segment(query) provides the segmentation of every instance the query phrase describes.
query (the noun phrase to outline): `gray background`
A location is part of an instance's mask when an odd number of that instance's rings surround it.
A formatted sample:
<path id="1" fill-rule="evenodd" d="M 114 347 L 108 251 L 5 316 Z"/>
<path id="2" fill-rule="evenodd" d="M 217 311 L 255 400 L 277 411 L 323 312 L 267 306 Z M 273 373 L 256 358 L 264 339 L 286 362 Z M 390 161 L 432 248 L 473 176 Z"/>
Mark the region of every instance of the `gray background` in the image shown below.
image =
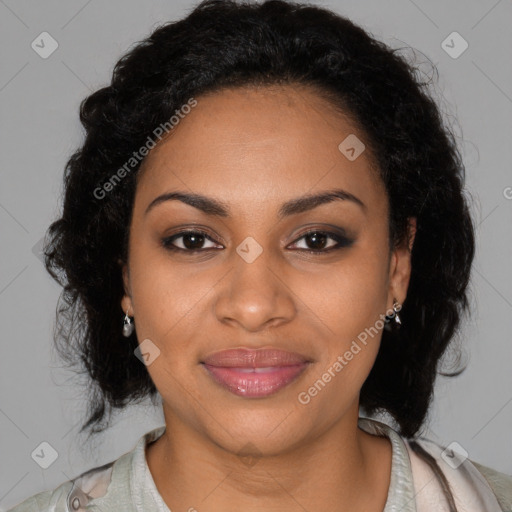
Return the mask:
<path id="1" fill-rule="evenodd" d="M 116 424 L 85 451 L 80 451 L 77 433 L 85 402 L 73 374 L 61 368 L 51 340 L 59 288 L 46 273 L 38 256 L 38 244 L 60 207 L 61 181 L 65 162 L 80 143 L 82 132 L 78 117 L 79 102 L 92 91 L 108 83 L 114 62 L 135 42 L 147 36 L 157 24 L 184 16 L 194 5 L 191 1 L 138 0 L 101 2 L 97 0 L 0 0 L 1 67 L 0 72 L 1 143 L 0 152 L 0 327 L 2 331 L 2 355 L 0 363 L 0 510 L 5 510 L 31 494 L 54 487 L 81 472 L 114 459 L 132 448 L 140 435 L 164 422 L 160 412 L 149 405 L 134 407 L 119 416 Z M 474 198 L 472 209 L 476 219 L 478 246 L 472 285 L 472 317 L 466 323 L 461 337 L 469 367 L 464 374 L 456 379 L 439 378 L 426 436 L 446 445 L 457 440 L 473 459 L 512 475 L 512 373 L 509 368 L 512 354 L 512 272 L 510 268 L 512 249 L 512 169 L 512 95 L 511 40 L 512 2 L 508 0 L 436 1 L 417 0 L 365 1 L 332 0 L 321 3 L 351 18 L 391 46 L 412 46 L 430 58 L 438 67 L 440 76 L 436 94 L 450 123 L 454 123 L 467 169 L 467 188 Z M 30 455 L 43 440 L 51 444 L 60 456 L 48 469 L 41 469 Z M 60 46 L 51 56 L 43 60 L 30 45 L 44 30 L 50 33 Z M 458 58 L 451 58 L 440 44 L 455 30 L 470 44 Z"/>

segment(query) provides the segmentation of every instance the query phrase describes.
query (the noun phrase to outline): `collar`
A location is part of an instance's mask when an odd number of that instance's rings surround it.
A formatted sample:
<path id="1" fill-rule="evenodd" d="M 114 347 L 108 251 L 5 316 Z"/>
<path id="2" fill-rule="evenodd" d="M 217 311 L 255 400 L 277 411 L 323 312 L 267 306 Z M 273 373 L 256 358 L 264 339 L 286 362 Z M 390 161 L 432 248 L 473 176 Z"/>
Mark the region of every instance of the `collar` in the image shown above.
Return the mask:
<path id="1" fill-rule="evenodd" d="M 394 429 L 387 425 L 374 419 L 366 418 L 358 418 L 358 427 L 370 434 L 389 438 L 392 445 L 392 459 L 390 483 L 385 507 L 383 512 L 416 512 L 416 506 L 415 493 L 410 459 L 407 447 L 403 439 Z"/>

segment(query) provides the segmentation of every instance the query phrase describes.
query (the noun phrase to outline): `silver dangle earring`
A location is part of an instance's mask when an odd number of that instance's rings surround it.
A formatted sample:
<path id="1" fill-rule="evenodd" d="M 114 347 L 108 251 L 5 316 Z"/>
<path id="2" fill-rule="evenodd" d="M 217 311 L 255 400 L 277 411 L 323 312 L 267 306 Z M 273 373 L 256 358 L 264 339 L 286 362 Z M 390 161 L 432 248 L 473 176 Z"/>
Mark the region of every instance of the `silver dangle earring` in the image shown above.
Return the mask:
<path id="1" fill-rule="evenodd" d="M 125 315 L 123 327 L 122 332 L 124 337 L 130 337 L 134 330 L 134 326 L 129 316 L 128 315 L 128 309 Z"/>
<path id="2" fill-rule="evenodd" d="M 395 298 L 394 297 L 393 309 L 394 313 L 394 317 L 395 323 L 397 327 L 401 326 L 402 323 L 399 316 L 398 311 L 402 310 L 401 309 L 401 306 Z"/>
<path id="3" fill-rule="evenodd" d="M 394 324 L 395 328 L 400 328 L 400 327 L 402 323 L 398 313 L 401 309 L 402 307 L 396 299 L 397 298 L 393 298 L 393 312 L 390 316 L 386 315 L 385 325 L 384 326 L 385 330 L 390 331 L 392 330 L 392 327 L 390 323 L 393 318 L 394 320 Z"/>

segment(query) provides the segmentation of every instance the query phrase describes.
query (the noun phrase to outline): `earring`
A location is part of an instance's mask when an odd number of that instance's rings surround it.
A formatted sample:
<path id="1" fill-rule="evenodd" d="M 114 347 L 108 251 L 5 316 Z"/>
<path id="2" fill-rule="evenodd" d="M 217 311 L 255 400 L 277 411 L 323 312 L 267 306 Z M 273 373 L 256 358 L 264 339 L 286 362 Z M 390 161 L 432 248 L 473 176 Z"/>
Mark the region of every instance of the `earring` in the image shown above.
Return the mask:
<path id="1" fill-rule="evenodd" d="M 401 309 L 401 306 L 395 298 L 394 299 L 393 307 L 395 323 L 397 326 L 397 327 L 401 326 L 402 323 L 399 316 L 398 311 L 402 310 Z"/>
<path id="2" fill-rule="evenodd" d="M 384 328 L 388 331 L 391 331 L 391 327 L 390 323 L 391 319 L 394 319 L 394 324 L 396 328 L 400 328 L 400 327 L 402 323 L 398 313 L 398 311 L 400 311 L 402 307 L 396 299 L 397 298 L 393 298 L 393 314 L 389 316 L 387 314 L 386 316 Z"/>
<path id="3" fill-rule="evenodd" d="M 125 315 L 123 327 L 122 332 L 124 337 L 130 337 L 134 330 L 134 326 L 129 316 L 128 315 L 128 309 Z"/>

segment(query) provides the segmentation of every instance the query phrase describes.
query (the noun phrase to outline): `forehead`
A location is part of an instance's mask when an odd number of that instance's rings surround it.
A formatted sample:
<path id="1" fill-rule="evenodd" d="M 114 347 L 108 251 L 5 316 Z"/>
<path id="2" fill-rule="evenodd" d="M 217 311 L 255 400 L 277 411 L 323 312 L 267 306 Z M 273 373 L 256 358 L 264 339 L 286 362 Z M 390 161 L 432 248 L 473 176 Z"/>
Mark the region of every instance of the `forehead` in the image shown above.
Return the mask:
<path id="1" fill-rule="evenodd" d="M 367 204 L 385 207 L 385 189 L 376 172 L 373 157 L 365 144 L 365 136 L 344 114 L 334 109 L 332 105 L 309 88 L 286 85 L 227 89 L 196 97 L 197 104 L 146 157 L 139 173 L 136 202 L 141 207 L 149 202 L 158 194 L 179 189 L 196 192 L 218 198 L 237 209 L 246 206 L 256 207 L 264 199 L 278 203 L 290 198 L 331 188 L 343 188 L 360 198 Z M 362 153 L 353 160 L 351 146 Z"/>

